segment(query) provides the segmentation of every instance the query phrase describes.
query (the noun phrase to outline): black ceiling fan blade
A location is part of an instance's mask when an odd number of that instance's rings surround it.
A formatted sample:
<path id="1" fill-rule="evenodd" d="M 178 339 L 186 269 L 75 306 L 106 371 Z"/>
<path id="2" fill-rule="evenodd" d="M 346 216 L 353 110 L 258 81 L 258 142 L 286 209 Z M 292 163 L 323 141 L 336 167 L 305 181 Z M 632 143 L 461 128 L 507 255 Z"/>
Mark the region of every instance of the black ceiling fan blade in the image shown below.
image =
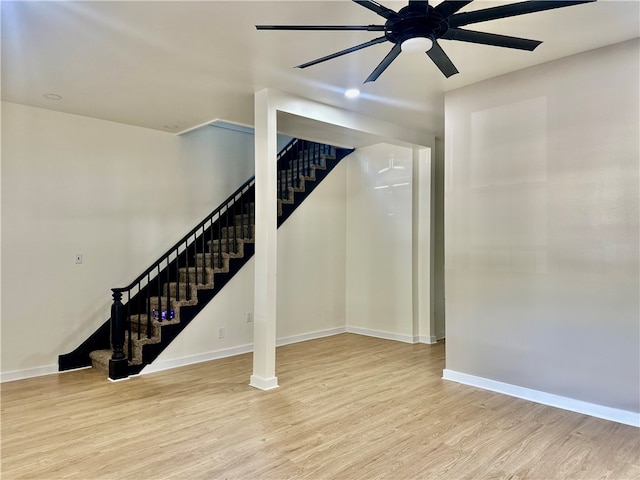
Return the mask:
<path id="1" fill-rule="evenodd" d="M 374 70 L 367 78 L 364 83 L 372 82 L 376 80 L 401 52 L 401 48 L 399 44 L 395 44 L 391 50 Z"/>
<path id="2" fill-rule="evenodd" d="M 445 34 L 440 38 L 450 40 L 455 40 L 486 45 L 532 51 L 543 42 L 540 41 L 527 39 L 490 33 L 454 28 L 449 28 Z"/>
<path id="3" fill-rule="evenodd" d="M 444 75 L 448 78 L 453 75 L 459 73 L 457 69 L 450 59 L 444 51 L 436 40 L 430 50 L 426 52 L 427 54 L 440 70 Z"/>
<path id="4" fill-rule="evenodd" d="M 285 30 L 326 31 L 351 31 L 355 30 L 374 31 L 386 31 L 385 26 L 381 25 L 355 25 L 351 26 L 339 25 L 256 25 L 256 30 Z"/>
<path id="5" fill-rule="evenodd" d="M 456 27 L 474 23 L 498 19 L 525 14 L 533 13 L 552 9 L 561 8 L 586 3 L 594 2 L 597 0 L 570 0 L 566 1 L 540 0 L 532 0 L 512 4 L 493 7 L 475 11 L 455 14 L 449 17 L 449 23 L 451 27 Z"/>
<path id="6" fill-rule="evenodd" d="M 434 10 L 443 16 L 448 17 L 456 12 L 473 1 L 474 0 L 445 0 L 435 7 Z"/>
<path id="7" fill-rule="evenodd" d="M 370 10 L 387 19 L 397 18 L 399 16 L 398 13 L 374 1 L 370 0 L 352 0 L 356 3 Z"/>
<path id="8" fill-rule="evenodd" d="M 383 36 L 355 46 L 326 56 L 297 66 L 296 68 L 304 68 L 321 63 L 325 61 L 333 59 L 346 54 L 354 52 L 373 45 L 387 41 L 386 37 Z"/>

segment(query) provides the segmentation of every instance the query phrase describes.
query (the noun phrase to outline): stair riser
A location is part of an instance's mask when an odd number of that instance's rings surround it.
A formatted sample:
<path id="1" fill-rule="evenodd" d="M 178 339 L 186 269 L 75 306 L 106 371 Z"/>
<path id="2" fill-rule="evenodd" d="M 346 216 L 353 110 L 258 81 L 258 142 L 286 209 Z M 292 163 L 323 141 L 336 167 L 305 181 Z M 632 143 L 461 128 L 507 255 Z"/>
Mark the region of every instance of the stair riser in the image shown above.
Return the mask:
<path id="1" fill-rule="evenodd" d="M 236 215 L 234 218 L 234 225 L 254 225 L 255 223 L 255 217 L 253 214 L 249 215 L 245 214 L 246 215 Z"/>
<path id="2" fill-rule="evenodd" d="M 220 240 L 216 240 L 209 242 L 208 246 L 211 253 L 218 253 L 219 251 L 223 253 L 236 254 L 242 249 L 240 238 L 236 238 L 235 243 L 232 237 L 228 240 L 224 238 Z"/>
<path id="3" fill-rule="evenodd" d="M 172 298 L 162 297 L 161 300 L 157 297 L 152 297 L 150 300 L 150 304 L 151 310 L 164 311 L 174 310 L 174 313 L 177 317 L 179 310 L 179 305 L 177 301 Z"/>
<path id="4" fill-rule="evenodd" d="M 314 165 L 317 167 L 325 167 L 326 163 L 326 156 L 322 155 L 318 158 L 313 154 L 305 151 L 304 155 L 299 155 L 298 159 L 292 159 L 289 164 L 288 169 L 289 170 L 296 167 L 300 164 L 300 166 L 305 167 L 308 165 Z"/>
<path id="5" fill-rule="evenodd" d="M 296 160 L 291 161 L 287 170 L 282 171 L 278 172 L 278 177 L 286 177 L 290 178 L 292 177 L 296 177 L 301 174 L 308 176 L 314 175 L 315 170 L 326 170 L 326 162 L 321 161 L 320 163 L 316 163 L 304 161 L 299 164 Z"/>
<path id="6" fill-rule="evenodd" d="M 94 369 L 108 373 L 109 371 L 109 360 L 112 354 L 111 350 L 99 350 L 90 353 L 91 364 Z"/>
<path id="7" fill-rule="evenodd" d="M 186 282 L 181 282 L 178 284 L 172 281 L 172 283 L 164 285 L 163 290 L 163 296 L 169 296 L 179 301 L 197 300 L 197 294 L 195 289 L 190 284 L 188 289 Z"/>
<path id="8" fill-rule="evenodd" d="M 220 241 L 214 241 L 209 243 L 209 247 L 210 253 L 216 254 L 221 253 L 236 257 L 244 255 L 244 243 L 250 240 L 247 239 L 237 238 L 235 242 L 231 238 L 228 243 L 226 240 Z"/>
<path id="9" fill-rule="evenodd" d="M 187 280 L 191 286 L 202 286 L 206 285 L 212 287 L 214 282 L 214 275 L 212 269 L 204 269 L 204 280 L 203 277 L 203 269 L 199 268 L 196 275 L 195 268 L 192 268 L 188 274 L 186 271 L 180 271 L 179 278 L 181 283 L 187 284 Z"/>
<path id="10" fill-rule="evenodd" d="M 229 259 L 228 254 L 223 253 L 221 258 L 218 254 L 205 254 L 196 254 L 196 263 L 198 266 L 198 268 L 211 268 L 215 271 L 228 271 L 229 265 Z"/>
<path id="11" fill-rule="evenodd" d="M 288 191 L 301 192 L 305 190 L 305 182 L 314 180 L 312 179 L 308 179 L 304 177 L 299 180 L 297 180 L 285 183 Z M 286 190 L 282 188 L 280 184 L 278 184 L 277 189 L 278 192 L 282 193 Z"/>
<path id="12" fill-rule="evenodd" d="M 232 227 L 225 227 L 221 229 L 221 239 L 225 243 L 228 238 L 230 244 L 233 240 L 234 236 L 234 229 L 235 227 L 235 239 L 250 239 L 254 238 L 255 232 L 255 226 L 239 225 L 238 226 Z"/>
<path id="13" fill-rule="evenodd" d="M 133 337 L 135 340 L 140 332 L 140 338 L 145 338 L 147 335 L 148 326 L 145 320 L 138 326 L 137 320 L 132 322 L 131 326 Z M 152 323 L 150 330 L 150 337 L 159 337 L 160 333 L 161 327 L 156 324 Z"/>

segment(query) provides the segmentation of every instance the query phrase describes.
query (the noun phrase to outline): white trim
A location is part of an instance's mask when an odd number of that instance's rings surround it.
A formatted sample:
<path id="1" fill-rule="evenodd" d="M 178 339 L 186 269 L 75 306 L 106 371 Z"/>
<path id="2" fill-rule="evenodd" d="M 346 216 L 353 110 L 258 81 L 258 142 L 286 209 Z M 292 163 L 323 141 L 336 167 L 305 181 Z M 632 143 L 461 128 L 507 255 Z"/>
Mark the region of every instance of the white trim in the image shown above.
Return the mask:
<path id="1" fill-rule="evenodd" d="M 218 119 L 208 125 L 212 127 L 222 128 L 234 131 L 248 134 L 255 135 L 255 129 L 251 126 L 240 124 L 235 122 L 231 122 L 219 119 Z"/>
<path id="2" fill-rule="evenodd" d="M 448 369 L 443 369 L 443 379 L 488 390 L 566 410 L 633 426 L 640 427 L 640 413 L 608 407 L 536 390 L 459 372 Z"/>
<path id="3" fill-rule="evenodd" d="M 112 379 L 108 377 L 107 378 L 108 381 L 115 383 L 129 380 L 132 377 L 128 376 L 130 377 L 126 377 L 117 379 Z"/>
<path id="4" fill-rule="evenodd" d="M 176 136 L 180 136 L 198 129 L 209 126 L 216 126 L 222 128 L 227 128 L 233 130 L 240 131 L 240 132 L 253 134 L 255 128 L 251 125 L 242 123 L 234 122 L 220 118 L 215 118 L 211 120 L 194 126 L 193 126 L 181 131 L 175 133 Z M 219 124 L 224 124 L 224 126 Z"/>
<path id="5" fill-rule="evenodd" d="M 428 344 L 436 344 L 438 340 L 439 339 L 435 336 L 420 336 L 419 339 L 419 343 Z"/>
<path id="6" fill-rule="evenodd" d="M 59 369 L 58 365 L 48 365 L 44 366 L 21 370 L 12 371 L 0 373 L 0 383 L 8 382 L 30 378 L 48 375 L 55 373 L 64 373 L 57 370 Z"/>
<path id="7" fill-rule="evenodd" d="M 193 126 L 179 132 L 174 133 L 176 136 L 180 136 L 190 132 L 204 127 L 209 126 L 217 121 L 221 120 L 222 119 L 216 118 L 209 121 Z"/>
<path id="8" fill-rule="evenodd" d="M 276 340 L 276 346 L 281 346 L 312 340 L 331 336 L 341 334 L 346 332 L 346 327 L 338 327 L 335 328 L 296 335 L 287 337 L 283 337 Z"/>
<path id="9" fill-rule="evenodd" d="M 279 387 L 277 377 L 263 378 L 255 375 L 251 375 L 249 385 L 255 388 L 266 391 L 274 389 Z"/>
<path id="10" fill-rule="evenodd" d="M 253 352 L 253 344 L 247 344 L 245 345 L 207 352 L 200 354 L 188 356 L 170 360 L 158 360 L 146 366 L 140 373 L 140 375 L 162 371 L 184 366 L 220 359 Z M 280 346 L 316 339 L 339 334 L 346 332 L 343 327 L 319 331 L 277 339 L 276 344 Z"/>
<path id="11" fill-rule="evenodd" d="M 199 354 L 187 356 L 169 360 L 157 360 L 143 368 L 139 375 L 144 375 L 157 372 L 194 364 L 230 357 L 253 352 L 253 344 L 248 344 L 235 347 L 207 352 Z"/>
<path id="12" fill-rule="evenodd" d="M 389 340 L 393 340 L 411 344 L 418 343 L 419 338 L 411 335 L 402 334 L 393 332 L 382 331 L 365 328 L 350 326 L 346 326 L 346 333 L 352 333 L 367 336 Z"/>

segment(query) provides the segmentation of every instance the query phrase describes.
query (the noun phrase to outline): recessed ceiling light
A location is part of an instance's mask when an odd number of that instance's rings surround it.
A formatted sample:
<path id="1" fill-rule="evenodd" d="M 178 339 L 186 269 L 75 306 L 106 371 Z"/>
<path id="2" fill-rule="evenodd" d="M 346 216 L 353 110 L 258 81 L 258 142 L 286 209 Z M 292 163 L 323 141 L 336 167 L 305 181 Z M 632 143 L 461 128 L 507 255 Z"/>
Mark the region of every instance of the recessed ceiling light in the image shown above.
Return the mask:
<path id="1" fill-rule="evenodd" d="M 353 88 L 345 91 L 344 95 L 348 98 L 356 98 L 360 95 L 360 91 L 357 89 Z"/>
<path id="2" fill-rule="evenodd" d="M 63 97 L 57 94 L 49 93 L 45 94 L 43 94 L 43 97 L 50 100 L 61 100 Z"/>

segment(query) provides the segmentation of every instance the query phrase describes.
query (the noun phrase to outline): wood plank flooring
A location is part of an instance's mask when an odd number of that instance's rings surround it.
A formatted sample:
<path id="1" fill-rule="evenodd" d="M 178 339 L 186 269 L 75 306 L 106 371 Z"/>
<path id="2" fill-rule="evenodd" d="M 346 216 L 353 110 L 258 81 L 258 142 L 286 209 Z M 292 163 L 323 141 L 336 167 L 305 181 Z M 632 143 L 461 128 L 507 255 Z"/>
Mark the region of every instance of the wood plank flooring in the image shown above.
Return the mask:
<path id="1" fill-rule="evenodd" d="M 247 386 L 252 367 L 250 354 L 147 375 L 116 383 L 108 382 L 102 373 L 85 370 L 1 384 L 2 479 L 286 479 L 569 479 L 640 479 L 640 429 L 569 412 L 442 380 L 444 345 L 412 345 L 349 334 L 344 334 L 278 348 L 278 389 L 266 393 Z"/>

